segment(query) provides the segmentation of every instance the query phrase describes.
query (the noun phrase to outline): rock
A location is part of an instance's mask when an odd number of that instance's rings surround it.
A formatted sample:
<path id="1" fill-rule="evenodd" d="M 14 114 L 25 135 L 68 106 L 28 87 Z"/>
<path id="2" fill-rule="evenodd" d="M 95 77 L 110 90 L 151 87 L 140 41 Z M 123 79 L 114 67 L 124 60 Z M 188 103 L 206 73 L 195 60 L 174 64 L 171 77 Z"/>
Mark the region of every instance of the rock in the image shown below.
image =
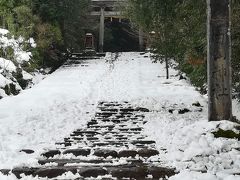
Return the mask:
<path id="1" fill-rule="evenodd" d="M 188 79 L 181 74 L 179 78 L 179 80 L 184 80 L 182 79 L 186 80 Z"/>
<path id="2" fill-rule="evenodd" d="M 121 157 L 134 157 L 139 153 L 137 151 L 133 150 L 123 150 L 119 152 L 118 156 Z"/>
<path id="3" fill-rule="evenodd" d="M 19 151 L 22 152 L 23 152 L 27 154 L 33 154 L 35 152 L 33 150 L 27 149 L 23 149 Z"/>
<path id="4" fill-rule="evenodd" d="M 156 150 L 152 149 L 142 149 L 138 151 L 139 156 L 144 157 L 149 157 L 154 156 L 159 154 L 160 153 Z"/>
<path id="5" fill-rule="evenodd" d="M 98 149 L 100 150 L 95 150 L 94 154 L 95 156 L 107 158 L 107 157 L 112 156 L 114 158 L 118 157 L 118 153 L 117 152 L 113 150 L 103 149 Z"/>
<path id="6" fill-rule="evenodd" d="M 47 158 L 54 157 L 55 155 L 59 155 L 62 153 L 58 150 L 51 150 L 49 151 L 44 153 L 41 155 Z"/>
<path id="7" fill-rule="evenodd" d="M 184 114 L 190 112 L 190 110 L 186 108 L 182 109 L 181 109 L 177 112 L 180 114 Z"/>
<path id="8" fill-rule="evenodd" d="M 193 102 L 192 106 L 201 107 L 202 107 L 200 103 L 198 101 L 194 103 Z"/>
<path id="9" fill-rule="evenodd" d="M 103 176 L 109 173 L 108 172 L 108 171 L 102 168 L 98 167 L 84 167 L 80 169 L 79 172 L 80 175 L 85 178 L 88 177 L 95 177 L 95 178 L 99 176 Z"/>
<path id="10" fill-rule="evenodd" d="M 64 150 L 63 154 L 72 154 L 76 156 L 86 156 L 90 155 L 91 151 L 90 149 L 70 149 L 65 151 Z"/>
<path id="11" fill-rule="evenodd" d="M 2 173 L 4 175 L 10 175 L 8 174 L 12 171 L 9 169 L 0 169 L 0 173 Z"/>

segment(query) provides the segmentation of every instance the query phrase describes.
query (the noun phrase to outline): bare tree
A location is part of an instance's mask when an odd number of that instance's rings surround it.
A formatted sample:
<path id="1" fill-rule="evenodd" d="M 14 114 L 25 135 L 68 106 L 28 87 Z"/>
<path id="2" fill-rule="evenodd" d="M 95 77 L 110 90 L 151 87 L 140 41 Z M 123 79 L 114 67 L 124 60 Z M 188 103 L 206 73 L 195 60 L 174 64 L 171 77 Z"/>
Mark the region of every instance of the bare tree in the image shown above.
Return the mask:
<path id="1" fill-rule="evenodd" d="M 232 120 L 232 111 L 231 78 L 231 49 L 230 26 L 230 0 L 207 0 L 208 6 L 208 85 L 209 107 L 209 121 L 228 120 Z"/>

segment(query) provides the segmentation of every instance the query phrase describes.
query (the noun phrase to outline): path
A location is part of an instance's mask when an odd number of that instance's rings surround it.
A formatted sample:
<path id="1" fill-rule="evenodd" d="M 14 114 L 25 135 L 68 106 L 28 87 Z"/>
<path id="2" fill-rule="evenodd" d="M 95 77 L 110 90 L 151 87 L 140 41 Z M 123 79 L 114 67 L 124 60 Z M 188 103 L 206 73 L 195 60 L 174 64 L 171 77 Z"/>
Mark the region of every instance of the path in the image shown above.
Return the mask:
<path id="1" fill-rule="evenodd" d="M 142 134 L 143 124 L 147 123 L 144 119 L 144 113 L 150 110 L 143 108 L 134 108 L 127 102 L 117 103 L 119 102 L 100 102 L 98 106 L 98 110 L 95 117 L 90 121 L 88 122 L 87 127 L 75 130 L 69 137 L 65 138 L 63 142 L 58 143 L 57 149 L 48 151 L 42 154 L 42 158 L 37 162 L 42 166 L 32 167 L 24 167 L 16 168 L 11 171 L 19 178 L 20 178 L 22 174 L 48 178 L 56 178 L 67 172 L 71 172 L 73 176 L 67 175 L 68 179 L 77 179 L 77 177 L 81 177 L 80 179 L 96 178 L 101 179 L 121 179 L 128 178 L 140 180 L 151 179 L 158 179 L 168 177 L 174 175 L 175 171 L 173 169 L 162 167 L 160 160 L 156 157 L 159 153 L 155 148 L 155 141 L 150 140 Z M 155 159 L 150 159 L 155 155 Z"/>
<path id="2" fill-rule="evenodd" d="M 11 173 L 20 178 L 21 174 L 43 177 L 54 178 L 66 172 L 70 171 L 75 174 L 78 172 L 79 174 L 72 176 L 66 175 L 70 179 L 75 179 L 80 176 L 87 177 L 97 177 L 101 175 L 110 175 L 110 177 L 116 177 L 119 179 L 126 177 L 138 179 L 157 179 L 175 174 L 174 170 L 170 168 L 165 168 L 160 165 L 160 160 L 156 157 L 159 153 L 155 147 L 155 142 L 147 138 L 142 132 L 145 121 L 145 114 L 148 109 L 140 108 L 136 108 L 136 103 L 133 105 L 125 101 L 139 96 L 142 92 L 142 88 L 140 84 L 144 83 L 141 72 L 129 71 L 126 75 L 126 69 L 121 69 L 119 65 L 117 54 L 110 54 L 106 59 L 106 66 L 101 66 L 102 70 L 98 67 L 101 77 L 99 76 L 94 80 L 95 84 L 82 86 L 85 88 L 91 87 L 87 95 L 88 99 L 94 99 L 93 103 L 98 102 L 97 109 L 91 108 L 92 113 L 88 112 L 86 114 L 92 114 L 96 111 L 95 117 L 90 120 L 85 128 L 75 130 L 69 137 L 65 136 L 64 142 L 58 142 L 55 150 L 49 150 L 41 154 L 45 158 L 40 158 L 34 166 L 14 165 L 18 167 L 13 169 Z M 69 63 L 62 67 L 62 71 L 68 71 L 74 68 L 79 69 L 87 68 L 94 65 L 93 61 L 85 61 L 79 64 L 75 62 L 73 64 Z M 131 64 L 130 68 L 139 67 L 141 61 L 132 61 L 135 59 L 129 59 L 126 61 L 119 61 L 123 68 L 126 64 Z M 62 77 L 69 80 L 76 79 L 76 73 L 71 74 L 66 77 Z M 63 104 L 62 108 L 60 104 L 52 110 L 55 112 L 57 107 L 63 110 L 63 108 L 68 109 L 67 104 Z M 20 151 L 30 154 L 35 151 L 25 148 Z M 75 122 L 74 128 L 80 128 L 82 123 Z M 80 107 L 76 106 L 75 104 L 69 104 L 68 106 L 74 105 L 74 109 L 81 111 Z M 150 56 L 139 55 L 141 59 L 147 58 Z M 6 173 L 10 172 L 7 169 L 2 169 L 2 172 Z M 121 76 L 117 76 L 116 73 L 122 73 Z M 82 116 L 77 114 L 74 111 L 75 116 Z M 56 86 L 54 83 L 49 86 Z M 124 85 L 129 85 L 126 87 L 121 87 Z M 89 110 L 86 106 L 85 111 Z M 90 83 L 82 81 L 81 83 Z M 79 92 L 83 92 L 81 88 Z M 110 100 L 118 100 L 117 102 Z M 117 69 L 114 67 L 118 65 Z M 156 158 L 151 159 L 152 156 Z"/>
<path id="3" fill-rule="evenodd" d="M 174 168 L 180 173 L 170 178 L 172 180 L 200 180 L 204 179 L 219 180 L 238 180 L 240 167 L 239 152 L 240 142 L 232 139 L 215 138 L 212 133 L 220 128 L 228 130 L 233 129 L 236 125 L 229 122 L 208 122 L 206 110 L 207 105 L 205 97 L 199 94 L 189 82 L 179 79 L 178 71 L 170 69 L 171 78 L 166 81 L 164 64 L 153 64 L 150 59 L 149 54 L 129 53 L 120 53 L 117 61 L 112 62 L 110 53 L 105 59 L 85 61 L 80 64 L 62 67 L 33 88 L 25 91 L 18 96 L 6 98 L 0 101 L 0 169 L 11 169 L 17 175 L 20 167 L 35 167 L 31 169 L 25 169 L 31 174 L 46 176 L 55 176 L 66 172 L 66 167 L 73 171 L 52 179 L 76 180 L 80 177 L 79 173 L 83 176 L 93 176 L 106 174 L 105 179 L 127 176 L 137 179 L 157 179 L 163 175 L 171 175 L 175 173 Z M 0 180 L 16 180 L 15 175 L 4 176 L 0 173 Z M 39 180 L 30 176 L 25 176 L 23 180 Z M 57 153 L 54 157 L 50 157 L 51 153 Z M 110 153 L 114 158 L 107 157 Z M 45 153 L 47 157 L 40 156 Z M 84 156 L 73 156 L 79 154 Z M 146 150 L 149 154 L 145 155 Z"/>

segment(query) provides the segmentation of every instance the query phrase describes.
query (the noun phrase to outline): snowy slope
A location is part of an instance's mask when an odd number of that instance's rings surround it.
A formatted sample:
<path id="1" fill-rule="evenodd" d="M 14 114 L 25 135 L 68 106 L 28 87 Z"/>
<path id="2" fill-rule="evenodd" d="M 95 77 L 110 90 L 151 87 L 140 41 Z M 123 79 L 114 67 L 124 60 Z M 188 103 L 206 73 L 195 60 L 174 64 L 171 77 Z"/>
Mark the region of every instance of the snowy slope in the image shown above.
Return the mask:
<path id="1" fill-rule="evenodd" d="M 8 97 L 0 101 L 0 169 L 5 168 L 10 168 L 22 164 L 32 164 L 36 163 L 36 159 L 43 150 L 53 148 L 56 141 L 60 141 L 74 130 L 85 125 L 88 120 L 93 116 L 98 101 L 127 101 L 134 105 L 149 108 L 152 112 L 148 114 L 146 118 L 149 122 L 145 126 L 145 133 L 157 142 L 157 148 L 160 150 L 163 163 L 177 168 L 181 173 L 176 176 L 171 178 L 171 180 L 191 180 L 195 179 L 200 180 L 206 179 L 207 180 L 236 180 L 240 177 L 229 175 L 240 169 L 240 152 L 230 148 L 240 147 L 240 143 L 235 140 L 216 139 L 210 132 L 216 129 L 218 123 L 211 123 L 207 122 L 206 103 L 206 98 L 198 93 L 187 81 L 183 80 L 179 81 L 178 72 L 172 69 L 170 71 L 171 79 L 166 81 L 165 76 L 164 64 L 153 64 L 150 59 L 138 53 L 122 53 L 115 63 L 105 63 L 105 59 L 87 61 L 85 66 L 79 66 L 66 68 L 61 68 L 31 89 L 27 90 L 15 97 Z M 22 149 L 32 149 L 36 152 L 31 155 L 27 155 L 18 151 Z M 224 129 L 232 128 L 233 123 L 223 122 L 220 126 Z M 191 112 L 179 115 L 178 111 L 187 107 Z M 199 112 L 201 108 L 193 106 L 198 100 L 202 106 L 202 112 Z M 209 172 L 203 174 L 201 171 Z"/>

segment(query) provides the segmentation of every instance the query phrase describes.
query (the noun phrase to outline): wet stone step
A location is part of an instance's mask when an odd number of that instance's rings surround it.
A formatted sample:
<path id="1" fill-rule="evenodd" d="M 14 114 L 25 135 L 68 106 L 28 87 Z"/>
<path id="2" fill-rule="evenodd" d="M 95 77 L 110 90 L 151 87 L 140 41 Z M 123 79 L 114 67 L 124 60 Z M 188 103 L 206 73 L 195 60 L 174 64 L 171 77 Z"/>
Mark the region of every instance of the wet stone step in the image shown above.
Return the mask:
<path id="1" fill-rule="evenodd" d="M 73 136 L 83 136 L 84 135 L 89 136 L 93 136 L 99 134 L 100 134 L 100 133 L 93 131 L 75 131 L 70 135 Z"/>
<path id="2" fill-rule="evenodd" d="M 120 140 L 128 140 L 128 138 L 126 137 L 118 137 L 115 139 Z"/>
<path id="3" fill-rule="evenodd" d="M 121 104 L 113 103 L 104 103 L 103 105 L 102 103 L 103 107 L 105 106 L 106 107 L 117 106 L 121 106 Z"/>
<path id="4" fill-rule="evenodd" d="M 90 149 L 70 149 L 65 151 L 64 150 L 63 154 L 73 154 L 75 156 L 86 156 L 90 155 L 91 151 Z"/>
<path id="5" fill-rule="evenodd" d="M 38 169 L 36 168 L 21 167 L 16 167 L 18 168 L 14 168 L 12 171 L 13 174 L 19 179 L 20 179 L 22 174 L 26 175 L 27 176 L 33 175 L 33 173 Z"/>
<path id="6" fill-rule="evenodd" d="M 153 141 L 149 141 L 141 140 L 138 140 L 130 142 L 133 144 L 154 144 L 157 142 Z"/>
<path id="7" fill-rule="evenodd" d="M 115 158 L 118 157 L 118 153 L 114 150 L 104 149 L 99 149 L 95 150 L 93 155 L 100 157 L 102 157 L 106 158 L 110 156 Z"/>
<path id="8" fill-rule="evenodd" d="M 41 165 L 44 165 L 50 163 L 55 163 L 59 165 L 57 166 L 63 166 L 67 164 L 83 163 L 90 164 L 97 164 L 112 163 L 112 161 L 111 160 L 95 159 L 84 160 L 80 159 L 49 159 L 45 160 L 40 160 L 37 162 Z"/>
<path id="9" fill-rule="evenodd" d="M 112 120 L 108 119 L 102 119 L 102 122 L 110 122 Z"/>
<path id="10" fill-rule="evenodd" d="M 126 113 L 130 112 L 134 112 L 136 110 L 132 108 L 123 108 L 119 110 L 122 112 L 128 112 Z"/>
<path id="11" fill-rule="evenodd" d="M 123 131 L 142 131 L 142 128 L 121 128 L 118 130 Z"/>
<path id="12" fill-rule="evenodd" d="M 141 118 L 145 118 L 145 116 L 143 115 L 135 115 L 135 117 Z"/>
<path id="13" fill-rule="evenodd" d="M 97 125 L 99 123 L 96 121 L 90 121 L 90 123 L 89 121 L 87 125 L 88 127 L 92 125 Z"/>
<path id="14" fill-rule="evenodd" d="M 79 171 L 79 173 L 81 176 L 86 178 L 87 177 L 93 177 L 97 178 L 99 176 L 103 176 L 109 173 L 108 172 L 106 169 L 99 167 L 83 167 L 85 168 L 81 168 Z"/>
<path id="15" fill-rule="evenodd" d="M 90 125 L 89 128 L 96 128 L 97 129 L 103 127 L 99 125 Z"/>
<path id="16" fill-rule="evenodd" d="M 122 123 L 121 122 L 121 120 L 111 120 L 111 122 L 115 123 L 116 124 Z M 110 121 L 109 119 L 108 122 L 110 122 Z"/>
<path id="17" fill-rule="evenodd" d="M 109 146 L 107 147 L 115 146 L 120 147 L 121 146 L 125 146 L 125 144 L 124 143 L 112 142 L 100 142 L 98 143 L 92 143 L 94 144 L 91 146 L 96 147 L 98 146 L 101 147 L 107 146 L 105 147 Z"/>
<path id="18" fill-rule="evenodd" d="M 130 118 L 133 114 L 134 113 L 128 112 L 120 112 L 119 115 L 125 117 L 129 117 Z"/>
<path id="19" fill-rule="evenodd" d="M 134 109 L 136 110 L 134 111 L 143 112 L 150 112 L 150 110 L 146 108 L 138 107 Z"/>
<path id="20" fill-rule="evenodd" d="M 154 147 L 149 147 L 149 145 L 138 144 L 134 145 L 139 149 L 145 149 L 152 148 Z"/>
<path id="21" fill-rule="evenodd" d="M 100 139 L 96 137 L 87 137 L 87 140 L 90 141 L 98 141 Z"/>
<path id="22" fill-rule="evenodd" d="M 58 142 L 54 144 L 63 146 L 68 147 L 72 145 L 72 143 L 68 142 Z"/>
<path id="23" fill-rule="evenodd" d="M 118 113 L 114 112 L 102 112 L 100 113 L 96 113 L 96 116 L 105 116 L 109 117 L 113 115 L 116 115 Z"/>
<path id="24" fill-rule="evenodd" d="M 110 172 L 112 176 L 120 179 L 127 178 L 132 178 L 142 180 L 146 177 L 147 177 L 148 173 L 146 168 L 144 167 L 117 167 L 115 168 L 111 168 Z"/>
<path id="25" fill-rule="evenodd" d="M 123 131 L 120 133 L 125 134 L 134 135 L 138 135 L 142 133 L 139 131 Z M 133 143 L 137 144 L 136 143 L 135 140 Z"/>
<path id="26" fill-rule="evenodd" d="M 134 157 L 139 153 L 137 151 L 133 150 L 123 150 L 118 153 L 118 157 L 121 157 L 119 158 L 124 157 Z"/>
<path id="27" fill-rule="evenodd" d="M 118 112 L 119 110 L 118 109 L 114 109 L 108 108 L 109 109 L 105 108 L 101 108 L 100 110 L 104 112 Z"/>
<path id="28" fill-rule="evenodd" d="M 129 165 L 136 166 L 142 166 L 146 165 L 146 163 L 145 165 L 141 159 L 127 159 L 127 162 L 131 164 Z"/>
<path id="29" fill-rule="evenodd" d="M 159 154 L 159 152 L 157 150 L 153 149 L 142 149 L 138 151 L 139 156 L 144 157 L 149 157 L 154 156 Z"/>
<path id="30" fill-rule="evenodd" d="M 70 138 L 76 141 L 81 141 L 85 138 L 81 137 L 77 137 L 79 136 L 75 137 L 72 137 Z"/>
<path id="31" fill-rule="evenodd" d="M 35 177 L 36 176 L 44 178 L 53 178 L 63 175 L 64 173 L 71 172 L 74 174 L 77 174 L 78 173 L 78 169 L 75 167 L 67 167 L 63 166 L 65 167 L 55 167 L 45 168 L 41 168 L 35 171 L 31 174 Z"/>
<path id="32" fill-rule="evenodd" d="M 153 177 L 153 178 L 157 179 L 169 177 L 174 176 L 176 173 L 174 169 L 167 168 L 163 167 L 148 167 L 148 173 L 152 175 Z"/>
<path id="33" fill-rule="evenodd" d="M 54 157 L 55 155 L 59 155 L 62 153 L 58 150 L 50 150 L 44 153 L 42 153 L 42 157 L 43 156 L 47 158 Z"/>

